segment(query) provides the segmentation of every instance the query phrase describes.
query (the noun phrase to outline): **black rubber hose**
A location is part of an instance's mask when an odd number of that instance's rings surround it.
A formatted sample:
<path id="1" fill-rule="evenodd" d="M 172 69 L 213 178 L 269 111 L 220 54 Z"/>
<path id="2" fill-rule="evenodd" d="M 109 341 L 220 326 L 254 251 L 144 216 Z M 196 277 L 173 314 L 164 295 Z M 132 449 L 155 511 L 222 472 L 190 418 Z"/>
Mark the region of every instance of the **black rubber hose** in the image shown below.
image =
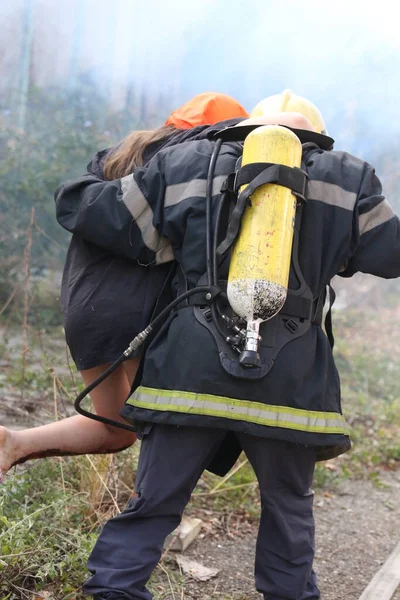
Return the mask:
<path id="1" fill-rule="evenodd" d="M 212 275 L 213 285 L 218 285 L 218 258 L 217 251 L 219 230 L 224 206 L 227 199 L 227 195 L 225 192 L 221 197 L 217 211 L 215 226 L 213 237 L 212 256 Z M 211 314 L 215 326 L 220 335 L 225 339 L 227 336 L 220 325 L 219 318 L 224 316 L 220 309 L 219 302 L 220 298 L 225 297 L 226 299 L 226 294 L 221 294 L 216 297 L 211 306 Z"/>
<path id="2" fill-rule="evenodd" d="M 132 341 L 128 347 L 114 363 L 99 377 L 82 391 L 76 398 L 74 402 L 74 409 L 81 415 L 96 421 L 130 431 L 136 431 L 133 427 L 123 423 L 97 415 L 86 410 L 81 407 L 81 403 L 86 396 L 96 387 L 101 383 L 138 349 L 144 342 L 153 330 L 161 324 L 170 311 L 174 309 L 177 305 L 192 295 L 199 293 L 208 293 L 210 290 L 208 286 L 199 286 L 188 291 L 180 295 L 165 308 L 160 313 L 149 325 L 146 329 L 138 334 Z"/>
<path id="3" fill-rule="evenodd" d="M 216 143 L 210 160 L 207 178 L 206 193 L 206 268 L 208 285 L 217 285 L 217 281 L 213 281 L 213 269 L 212 265 L 213 255 L 213 245 L 212 222 L 212 208 L 213 188 L 215 168 L 222 142 L 219 138 Z"/>
<path id="4" fill-rule="evenodd" d="M 113 372 L 126 360 L 125 354 L 122 354 L 104 373 L 82 391 L 76 398 L 74 402 L 74 408 L 81 415 L 96 421 L 130 431 L 136 431 L 132 426 L 106 418 L 90 412 L 82 408 L 80 405 L 84 398 L 96 387 L 100 384 Z"/>
<path id="5" fill-rule="evenodd" d="M 207 271 L 207 281 L 210 286 L 214 286 L 218 285 L 218 281 L 216 249 L 218 223 L 216 225 L 213 236 L 212 219 L 212 209 L 213 187 L 215 167 L 219 154 L 222 142 L 219 138 L 216 143 L 211 157 L 207 176 L 206 199 L 206 249 Z M 215 326 L 219 334 L 225 339 L 227 337 L 219 324 L 218 313 L 216 306 L 217 298 L 210 304 L 211 315 Z M 218 212 L 220 220 L 221 207 L 223 199 L 221 200 L 217 215 L 217 222 L 218 220 Z"/>
<path id="6" fill-rule="evenodd" d="M 227 199 L 227 193 L 222 193 L 217 212 L 216 219 L 215 227 L 213 236 L 212 257 L 212 269 L 213 285 L 217 285 L 218 279 L 218 254 L 217 254 L 219 231 L 221 222 L 222 214 L 225 203 Z"/>

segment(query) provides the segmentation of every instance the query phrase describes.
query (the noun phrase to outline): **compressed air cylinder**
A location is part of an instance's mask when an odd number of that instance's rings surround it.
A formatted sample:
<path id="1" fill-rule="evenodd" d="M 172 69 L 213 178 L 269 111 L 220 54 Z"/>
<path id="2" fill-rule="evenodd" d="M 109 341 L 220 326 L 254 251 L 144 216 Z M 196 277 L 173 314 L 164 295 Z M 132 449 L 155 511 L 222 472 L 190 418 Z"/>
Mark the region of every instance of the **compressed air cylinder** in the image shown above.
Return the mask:
<path id="1" fill-rule="evenodd" d="M 248 321 L 260 323 L 273 317 L 282 307 L 286 299 L 291 259 L 296 208 L 296 199 L 291 190 L 278 184 L 265 184 L 256 190 L 251 197 L 251 206 L 247 207 L 243 215 L 240 233 L 232 251 L 227 290 L 229 303 L 237 314 Z M 242 166 L 252 163 L 265 162 L 282 164 L 291 167 L 301 167 L 302 146 L 299 138 L 290 130 L 284 127 L 273 125 L 258 127 L 248 135 L 244 144 Z"/>

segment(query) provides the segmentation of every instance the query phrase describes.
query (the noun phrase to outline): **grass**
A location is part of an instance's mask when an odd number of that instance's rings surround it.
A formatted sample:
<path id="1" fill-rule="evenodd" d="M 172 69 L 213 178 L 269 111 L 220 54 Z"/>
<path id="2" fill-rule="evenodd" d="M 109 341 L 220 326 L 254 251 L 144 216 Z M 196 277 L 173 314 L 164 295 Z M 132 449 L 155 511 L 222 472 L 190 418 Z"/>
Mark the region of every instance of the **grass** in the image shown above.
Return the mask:
<path id="1" fill-rule="evenodd" d="M 125 505 L 134 481 L 138 451 L 137 446 L 114 457 L 85 457 L 37 461 L 10 477 L 0 489 L 0 600 L 32 600 L 33 591 L 39 599 L 41 590 L 46 591 L 48 600 L 81 600 L 79 587 L 86 575 L 86 561 L 102 523 Z M 381 485 L 381 471 L 400 468 L 400 380 L 396 374 L 400 351 L 397 347 L 398 334 L 388 313 L 380 316 L 368 310 L 354 312 L 342 311 L 335 313 L 336 359 L 342 382 L 344 413 L 352 428 L 353 451 L 316 467 L 315 488 L 331 490 L 344 479 L 368 478 L 376 485 Z M 25 361 L 21 362 L 18 345 L 3 342 L 2 357 L 10 362 L 0 378 L 0 393 L 4 398 L 10 393 L 18 395 L 23 390 L 24 405 L 37 402 L 38 397 L 43 398 L 41 418 L 54 418 L 54 411 L 63 416 L 77 390 L 83 388 L 75 371 L 66 368 L 65 349 L 61 343 L 62 335 L 59 329 L 50 335 L 30 331 L 29 352 Z M 233 531 L 243 532 L 258 518 L 260 507 L 257 487 L 252 470 L 242 454 L 234 470 L 223 480 L 206 472 L 195 490 L 188 510 L 204 519 L 209 525 L 208 532 L 227 535 Z M 156 600 L 184 599 L 187 580 L 177 568 L 168 552 L 152 579 L 151 588 Z M 246 596 L 234 595 L 216 591 L 215 598 L 222 600 L 245 600 Z M 106 490 L 99 476 L 106 481 Z"/>
<path id="2" fill-rule="evenodd" d="M 398 376 L 398 367 L 400 356 L 400 350 L 397 346 L 397 337 L 400 330 L 391 327 L 388 315 L 371 314 L 368 310 L 357 314 L 357 336 L 350 326 L 354 318 L 351 313 L 338 315 L 336 328 L 343 334 L 336 353 L 336 361 L 342 381 L 343 411 L 352 428 L 351 436 L 354 450 L 338 460 L 344 473 L 356 477 L 376 477 L 377 469 L 397 469 L 400 464 L 400 380 Z"/>
<path id="3" fill-rule="evenodd" d="M 0 544 L 1 548 L 0 571 L 0 590 L 2 599 L 13 600 L 32 599 L 31 591 L 50 590 L 55 583 L 57 593 L 56 598 L 75 598 L 75 592 L 81 582 L 81 575 L 84 571 L 88 554 L 96 536 L 86 526 L 82 526 L 84 516 L 90 516 L 91 509 L 87 493 L 79 492 L 76 484 L 77 472 L 65 462 L 64 482 L 68 481 L 64 488 L 59 484 L 61 477 L 60 468 L 54 460 L 37 464 L 23 475 L 10 478 L 1 491 L 0 500 L 1 513 L 0 524 Z"/>

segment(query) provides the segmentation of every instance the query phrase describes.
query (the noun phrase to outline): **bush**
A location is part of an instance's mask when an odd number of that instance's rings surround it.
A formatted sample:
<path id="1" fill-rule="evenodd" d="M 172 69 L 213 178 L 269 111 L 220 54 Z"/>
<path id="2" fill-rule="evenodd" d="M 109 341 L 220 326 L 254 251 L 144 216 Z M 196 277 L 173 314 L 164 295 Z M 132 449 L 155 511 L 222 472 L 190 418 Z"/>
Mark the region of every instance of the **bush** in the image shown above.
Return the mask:
<path id="1" fill-rule="evenodd" d="M 97 535 L 88 531 L 87 524 L 91 522 L 86 518 L 90 510 L 87 494 L 77 491 L 76 483 L 78 476 L 77 466 L 79 461 L 69 461 L 68 482 L 62 487 L 60 468 L 56 461 L 44 461 L 37 464 L 22 476 L 11 477 L 0 490 L 0 592 L 2 600 L 18 600 L 31 599 L 31 591 L 50 590 L 56 586 L 58 600 L 70 598 L 77 598 L 76 594 L 85 576 L 87 558 Z"/>
<path id="2" fill-rule="evenodd" d="M 56 222 L 54 207 L 54 191 L 61 182 L 84 173 L 91 156 L 97 151 L 112 146 L 129 131 L 140 125 L 136 118 L 128 111 L 110 113 L 108 104 L 91 85 L 82 85 L 80 89 L 73 91 L 54 89 L 30 90 L 26 115 L 26 127 L 23 131 L 18 128 L 13 114 L 6 106 L 0 106 L 0 305 L 6 301 L 14 284 L 23 276 L 22 262 L 27 240 L 32 207 L 36 209 L 35 222 L 32 233 L 32 246 L 30 255 L 31 267 L 37 269 L 62 267 L 69 236 Z"/>

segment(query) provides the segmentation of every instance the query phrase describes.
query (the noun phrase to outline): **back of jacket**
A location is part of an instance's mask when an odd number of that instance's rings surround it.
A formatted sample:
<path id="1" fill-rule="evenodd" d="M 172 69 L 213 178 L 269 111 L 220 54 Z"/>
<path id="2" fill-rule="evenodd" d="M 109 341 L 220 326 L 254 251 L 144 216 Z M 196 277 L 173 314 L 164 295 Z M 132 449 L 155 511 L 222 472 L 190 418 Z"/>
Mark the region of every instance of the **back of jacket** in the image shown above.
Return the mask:
<path id="1" fill-rule="evenodd" d="M 349 443 L 340 405 L 340 385 L 331 350 L 325 334 L 319 325 L 313 324 L 304 335 L 285 345 L 279 353 L 272 369 L 263 379 L 257 381 L 234 379 L 221 368 L 218 350 L 209 331 L 197 321 L 192 307 L 184 307 L 175 312 L 154 340 L 146 353 L 142 383 L 125 406 L 124 416 L 144 421 L 219 427 L 302 443 L 334 448 L 331 455 L 347 449 Z M 160 151 L 145 168 L 137 169 L 132 176 L 104 184 L 90 178 L 66 184 L 57 197 L 57 217 L 64 227 L 98 243 L 102 236 L 114 250 L 146 264 L 161 263 L 175 258 L 185 274 L 189 287 L 193 287 L 206 270 L 205 251 L 205 197 L 207 173 L 214 141 L 202 140 Z M 400 223 L 381 193 L 381 186 L 371 166 L 345 153 L 318 150 L 311 154 L 306 164 L 309 179 L 302 221 L 299 249 L 299 262 L 306 281 L 315 298 L 336 273 L 349 277 L 358 270 L 387 278 L 400 276 Z M 215 171 L 213 193 L 216 200 L 225 177 L 234 169 L 242 149 L 239 144 L 223 144 Z"/>

